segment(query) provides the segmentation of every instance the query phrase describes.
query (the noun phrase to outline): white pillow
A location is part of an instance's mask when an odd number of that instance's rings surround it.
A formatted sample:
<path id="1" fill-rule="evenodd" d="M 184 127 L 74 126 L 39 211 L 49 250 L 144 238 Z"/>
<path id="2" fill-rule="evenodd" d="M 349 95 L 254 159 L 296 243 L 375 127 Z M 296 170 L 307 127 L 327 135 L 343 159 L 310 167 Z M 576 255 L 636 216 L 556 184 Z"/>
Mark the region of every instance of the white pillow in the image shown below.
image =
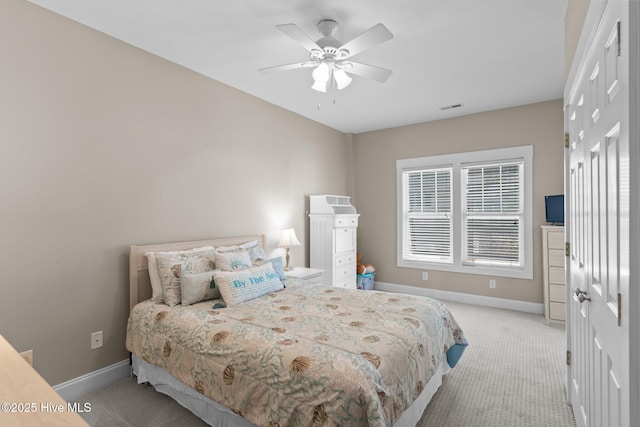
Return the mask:
<path id="1" fill-rule="evenodd" d="M 266 264 L 243 270 L 230 272 L 226 271 L 214 271 L 214 280 L 227 306 L 232 306 L 285 288 L 270 263 Z"/>
<path id="2" fill-rule="evenodd" d="M 266 263 L 270 263 L 276 273 L 279 277 L 281 281 L 287 280 L 286 274 L 284 270 L 284 262 L 281 257 L 277 257 L 268 260 L 258 261 L 254 262 L 254 266 L 262 265 Z"/>
<path id="3" fill-rule="evenodd" d="M 183 306 L 193 304 L 197 302 L 211 299 L 220 298 L 220 292 L 218 287 L 216 286 L 214 278 L 214 271 L 207 271 L 202 273 L 184 273 L 180 275 L 181 297 L 181 303 Z"/>
<path id="4" fill-rule="evenodd" d="M 237 251 L 243 249 L 238 245 L 233 245 L 231 246 L 223 246 L 217 247 L 215 248 L 217 252 L 230 252 Z"/>
<path id="5" fill-rule="evenodd" d="M 170 306 L 176 305 L 181 303 L 181 294 L 180 275 L 187 273 L 199 273 L 214 270 L 215 253 L 214 249 L 209 251 L 186 253 L 177 255 L 173 254 L 162 254 L 156 253 L 156 261 L 164 295 L 164 303 Z"/>
<path id="6" fill-rule="evenodd" d="M 240 245 L 236 245 L 221 247 L 217 247 L 216 250 L 219 253 L 240 251 L 245 250 L 249 253 L 252 263 L 254 263 L 257 261 L 266 261 L 267 257 L 263 249 L 259 244 L 258 240 L 254 240 L 247 242 Z"/>
<path id="7" fill-rule="evenodd" d="M 256 263 L 258 261 L 266 261 L 267 257 L 262 247 L 258 243 L 257 241 L 252 241 L 239 246 L 243 249 L 247 250 L 250 256 L 252 263 Z"/>
<path id="8" fill-rule="evenodd" d="M 216 260 L 216 268 L 225 271 L 236 271 L 249 268 L 253 266 L 249 253 L 245 250 L 238 250 L 227 252 L 221 252 L 216 250 L 215 256 Z"/>
<path id="9" fill-rule="evenodd" d="M 200 252 L 212 250 L 215 249 L 211 246 L 204 246 L 204 247 L 189 249 L 190 250 L 158 252 L 149 252 L 145 253 L 148 261 L 148 268 L 152 290 L 152 300 L 161 302 L 164 301 L 164 296 L 156 260 L 156 254 L 171 255 L 176 255 Z"/>

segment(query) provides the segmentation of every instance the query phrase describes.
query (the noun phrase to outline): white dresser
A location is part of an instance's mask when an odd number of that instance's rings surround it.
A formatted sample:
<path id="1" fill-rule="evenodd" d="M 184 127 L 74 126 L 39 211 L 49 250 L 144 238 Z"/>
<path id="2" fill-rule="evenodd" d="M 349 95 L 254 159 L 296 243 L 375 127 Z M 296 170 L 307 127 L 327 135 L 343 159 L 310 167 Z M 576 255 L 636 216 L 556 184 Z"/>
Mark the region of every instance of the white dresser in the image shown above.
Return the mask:
<path id="1" fill-rule="evenodd" d="M 564 227 L 560 226 L 542 226 L 543 248 L 543 267 L 545 320 L 550 323 L 564 323 L 566 318 L 566 297 L 565 274 L 565 250 Z"/>
<path id="2" fill-rule="evenodd" d="M 358 216 L 355 207 L 351 205 L 350 197 L 346 196 L 326 195 L 310 195 L 310 267 L 324 270 L 324 279 L 327 285 L 345 288 L 356 288 L 356 249 Z"/>

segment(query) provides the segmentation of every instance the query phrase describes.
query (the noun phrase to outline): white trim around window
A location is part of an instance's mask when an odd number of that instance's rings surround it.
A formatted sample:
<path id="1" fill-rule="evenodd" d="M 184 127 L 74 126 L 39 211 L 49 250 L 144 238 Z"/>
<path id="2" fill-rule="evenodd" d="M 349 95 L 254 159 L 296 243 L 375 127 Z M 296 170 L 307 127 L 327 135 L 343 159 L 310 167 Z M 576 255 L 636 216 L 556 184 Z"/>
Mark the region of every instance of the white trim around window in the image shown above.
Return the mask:
<path id="1" fill-rule="evenodd" d="M 529 279 L 533 278 L 532 173 L 533 146 L 521 146 L 506 148 L 400 160 L 396 160 L 397 184 L 397 266 L 403 267 Z M 501 242 L 494 242 L 491 232 L 498 229 Z M 501 183 L 497 186 L 492 184 L 497 180 Z"/>

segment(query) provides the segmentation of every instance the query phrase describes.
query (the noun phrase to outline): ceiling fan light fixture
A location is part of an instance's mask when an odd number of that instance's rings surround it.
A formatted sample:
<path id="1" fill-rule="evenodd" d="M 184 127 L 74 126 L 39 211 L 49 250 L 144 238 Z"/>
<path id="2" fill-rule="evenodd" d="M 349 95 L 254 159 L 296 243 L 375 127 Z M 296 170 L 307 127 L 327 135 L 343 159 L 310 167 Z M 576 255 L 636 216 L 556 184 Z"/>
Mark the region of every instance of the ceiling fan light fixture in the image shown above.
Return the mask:
<path id="1" fill-rule="evenodd" d="M 320 92 L 325 93 L 327 92 L 326 87 L 327 87 L 327 83 L 326 82 L 314 81 L 314 83 L 311 87 L 312 89 L 317 91 Z"/>
<path id="2" fill-rule="evenodd" d="M 315 81 L 320 81 L 325 83 L 329 80 L 330 74 L 330 69 L 327 63 L 326 62 L 322 62 L 312 71 L 312 76 Z"/>
<path id="3" fill-rule="evenodd" d="M 324 19 L 317 23 L 317 29 L 324 36 L 317 40 L 313 39 L 293 23 L 276 25 L 278 29 L 298 43 L 309 52 L 309 61 L 264 68 L 258 70 L 265 72 L 313 67 L 312 76 L 314 82 L 311 89 L 324 93 L 334 89 L 341 90 L 347 87 L 352 81 L 352 75 L 363 77 L 383 83 L 392 74 L 390 70 L 357 62 L 347 61 L 353 56 L 372 47 L 392 39 L 393 35 L 383 24 L 379 23 L 366 30 L 344 44 L 335 38 L 338 27 L 337 22 L 331 19 Z"/>
<path id="4" fill-rule="evenodd" d="M 334 73 L 334 79 L 335 79 L 338 90 L 341 90 L 345 88 L 352 82 L 352 78 L 343 70 L 341 69 L 337 69 Z"/>
<path id="5" fill-rule="evenodd" d="M 320 92 L 327 92 L 327 84 L 330 78 L 331 74 L 331 70 L 326 62 L 322 62 L 312 71 L 312 77 L 314 81 L 312 88 L 313 89 Z"/>

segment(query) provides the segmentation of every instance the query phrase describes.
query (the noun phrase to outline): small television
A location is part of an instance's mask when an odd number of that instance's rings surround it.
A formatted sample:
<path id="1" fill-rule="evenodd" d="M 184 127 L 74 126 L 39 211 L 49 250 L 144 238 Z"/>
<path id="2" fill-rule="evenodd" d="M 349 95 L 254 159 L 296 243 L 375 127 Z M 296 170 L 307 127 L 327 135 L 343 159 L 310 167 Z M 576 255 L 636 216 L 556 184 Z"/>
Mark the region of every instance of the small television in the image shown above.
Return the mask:
<path id="1" fill-rule="evenodd" d="M 564 224 L 564 195 L 546 195 L 545 198 L 545 202 L 546 222 L 554 224 Z"/>

